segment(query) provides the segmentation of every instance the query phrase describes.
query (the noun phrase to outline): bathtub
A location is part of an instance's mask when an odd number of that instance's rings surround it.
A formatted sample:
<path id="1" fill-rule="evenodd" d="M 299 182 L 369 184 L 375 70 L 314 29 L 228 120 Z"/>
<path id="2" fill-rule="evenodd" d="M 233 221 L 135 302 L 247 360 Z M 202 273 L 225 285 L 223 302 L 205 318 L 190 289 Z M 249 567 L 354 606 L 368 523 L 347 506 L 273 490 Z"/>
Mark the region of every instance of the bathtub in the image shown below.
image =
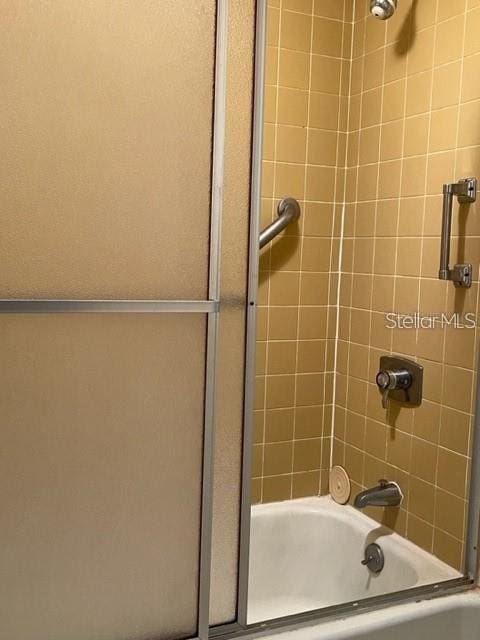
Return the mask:
<path id="1" fill-rule="evenodd" d="M 463 594 L 441 597 L 433 600 L 397 605 L 384 609 L 361 614 L 345 619 L 315 624 L 288 631 L 262 634 L 262 640 L 425 640 L 431 638 L 435 640 L 477 640 L 480 636 L 480 596 L 477 590 Z"/>
<path id="2" fill-rule="evenodd" d="M 249 572 L 248 612 L 247 620 L 249 624 L 370 597 L 460 577 L 460 573 L 399 535 L 382 526 L 352 507 L 339 505 L 327 496 L 252 506 Z M 379 544 L 385 555 L 385 565 L 380 574 L 374 574 L 361 564 L 366 546 L 372 542 Z"/>

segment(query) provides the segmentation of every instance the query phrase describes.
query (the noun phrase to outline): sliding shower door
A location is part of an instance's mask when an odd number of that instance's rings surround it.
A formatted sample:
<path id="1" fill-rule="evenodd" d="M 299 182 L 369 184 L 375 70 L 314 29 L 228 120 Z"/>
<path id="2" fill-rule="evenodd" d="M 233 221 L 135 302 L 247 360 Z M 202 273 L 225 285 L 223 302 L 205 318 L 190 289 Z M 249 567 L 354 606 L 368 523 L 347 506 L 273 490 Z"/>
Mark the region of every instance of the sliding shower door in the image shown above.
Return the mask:
<path id="1" fill-rule="evenodd" d="M 205 338 L 206 321 L 204 315 L 161 314 L 4 315 L 0 317 L 1 372 L 1 411 L 0 490 L 2 513 L 0 533 L 0 637 L 50 640 L 185 637 L 195 635 L 197 626 L 202 459 Z"/>
<path id="2" fill-rule="evenodd" d="M 0 637 L 25 640 L 124 640 L 207 636 L 211 521 L 211 476 L 215 353 L 222 322 L 218 312 L 221 289 L 218 273 L 225 127 L 225 85 L 230 73 L 226 66 L 227 2 L 162 0 L 46 0 L 0 1 L 1 152 L 0 215 L 0 422 L 2 441 L 0 456 Z M 234 183 L 250 171 L 248 145 L 228 170 L 233 191 L 229 198 L 240 214 L 246 242 L 248 223 L 248 191 Z M 243 284 L 230 290 L 242 315 L 245 307 Z M 243 354 L 229 363 L 234 376 L 243 378 Z M 244 103 L 243 131 L 248 142 L 251 103 Z M 252 30 L 239 53 L 251 57 Z M 233 530 L 228 556 L 237 557 Z M 228 589 L 235 594 L 235 575 Z M 230 613 L 218 610 L 219 620 Z"/>

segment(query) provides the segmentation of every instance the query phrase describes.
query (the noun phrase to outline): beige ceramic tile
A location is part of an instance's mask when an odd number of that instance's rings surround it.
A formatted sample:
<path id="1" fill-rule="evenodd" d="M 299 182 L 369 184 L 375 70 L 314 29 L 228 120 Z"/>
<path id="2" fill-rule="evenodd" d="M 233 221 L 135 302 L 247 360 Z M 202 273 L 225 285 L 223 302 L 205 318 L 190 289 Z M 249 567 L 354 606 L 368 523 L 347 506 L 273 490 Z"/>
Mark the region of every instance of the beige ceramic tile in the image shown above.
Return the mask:
<path id="1" fill-rule="evenodd" d="M 280 45 L 282 48 L 305 52 L 310 52 L 312 21 L 311 16 L 304 14 L 288 11 L 282 11 L 280 34 Z"/>
<path id="2" fill-rule="evenodd" d="M 279 74 L 278 78 L 281 86 L 290 88 L 305 89 L 308 87 L 309 73 L 309 56 L 303 52 L 280 49 L 279 60 Z"/>
<path id="3" fill-rule="evenodd" d="M 314 17 L 313 23 L 312 52 L 318 54 L 340 58 L 342 53 L 342 36 L 343 26 L 341 22 L 327 19 L 322 17 Z"/>
<path id="4" fill-rule="evenodd" d="M 373 510 L 367 513 L 452 565 L 460 568 L 464 535 L 465 501 L 473 406 L 474 332 L 452 329 L 394 330 L 386 328 L 384 313 L 393 309 L 402 313 L 477 310 L 477 284 L 466 292 L 455 292 L 451 286 L 437 279 L 442 184 L 460 176 L 480 174 L 478 113 L 480 101 L 480 5 L 478 0 L 455 0 L 444 4 L 431 0 L 417 2 L 414 21 L 408 0 L 400 4 L 396 20 L 383 25 L 366 18 L 368 3 L 356 3 L 356 28 L 341 28 L 345 3 L 334 0 L 287 0 L 272 7 L 267 58 L 262 224 L 273 220 L 277 199 L 291 194 L 302 200 L 302 220 L 262 254 L 259 298 L 255 435 L 255 477 L 252 489 L 255 501 L 279 500 L 326 492 L 330 459 L 347 467 L 356 492 L 386 476 L 400 482 L 407 500 L 395 518 Z M 380 355 L 392 351 L 418 357 L 424 368 L 424 401 L 416 410 L 384 411 L 374 379 Z M 454 216 L 453 233 L 467 239 L 452 242 L 452 261 L 480 258 L 480 226 L 475 206 Z M 333 369 L 336 348 L 335 411 L 333 415 Z M 464 5 L 470 9 L 463 43 Z M 354 60 L 340 61 L 339 55 L 350 55 L 350 45 Z M 342 274 L 337 274 L 339 255 L 342 259 Z M 464 44 L 466 59 L 460 61 Z"/>

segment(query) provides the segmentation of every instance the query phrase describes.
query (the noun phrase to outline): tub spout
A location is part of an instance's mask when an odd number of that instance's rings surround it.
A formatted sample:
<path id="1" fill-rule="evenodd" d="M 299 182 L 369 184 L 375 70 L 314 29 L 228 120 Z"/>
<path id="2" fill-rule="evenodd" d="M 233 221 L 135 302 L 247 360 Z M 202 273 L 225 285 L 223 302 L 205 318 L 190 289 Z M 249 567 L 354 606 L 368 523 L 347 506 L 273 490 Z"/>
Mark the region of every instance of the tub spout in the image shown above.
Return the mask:
<path id="1" fill-rule="evenodd" d="M 399 506 L 403 500 L 403 494 L 398 484 L 397 483 L 384 480 L 379 480 L 379 485 L 366 490 L 358 494 L 355 498 L 354 503 L 354 507 L 358 509 L 363 509 L 368 506 L 386 507 L 389 506 Z"/>

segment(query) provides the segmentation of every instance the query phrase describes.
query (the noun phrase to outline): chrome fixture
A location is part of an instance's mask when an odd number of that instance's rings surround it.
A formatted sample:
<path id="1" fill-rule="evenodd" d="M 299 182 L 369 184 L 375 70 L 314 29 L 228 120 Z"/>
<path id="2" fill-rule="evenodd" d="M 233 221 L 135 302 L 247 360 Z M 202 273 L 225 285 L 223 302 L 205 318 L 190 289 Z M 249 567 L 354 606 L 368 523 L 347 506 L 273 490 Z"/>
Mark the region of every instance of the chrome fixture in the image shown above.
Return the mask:
<path id="1" fill-rule="evenodd" d="M 443 185 L 443 200 L 442 223 L 439 279 L 444 280 L 452 280 L 455 287 L 468 288 L 472 285 L 472 265 L 468 263 L 455 264 L 452 270 L 449 266 L 450 252 L 450 244 L 452 217 L 453 201 L 453 197 L 457 195 L 457 199 L 460 204 L 475 202 L 476 198 L 477 184 L 477 180 L 474 176 L 469 178 L 464 178 L 455 183 L 448 183 Z"/>
<path id="2" fill-rule="evenodd" d="M 384 554 L 382 548 L 376 543 L 371 543 L 365 548 L 364 560 L 362 560 L 361 564 L 366 566 L 371 572 L 377 574 L 381 572 L 384 567 L 385 561 Z"/>
<path id="3" fill-rule="evenodd" d="M 370 0 L 370 12 L 372 16 L 378 19 L 383 20 L 389 19 L 395 12 L 397 8 L 397 0 Z"/>
<path id="4" fill-rule="evenodd" d="M 390 370 L 385 369 L 378 372 L 376 378 L 376 382 L 379 388 L 383 391 L 382 398 L 382 406 L 387 409 L 388 399 L 388 395 L 391 390 L 403 390 L 408 394 L 408 390 L 412 383 L 412 377 L 409 371 L 405 369 Z"/>
<path id="5" fill-rule="evenodd" d="M 300 206 L 297 200 L 291 197 L 286 198 L 281 200 L 277 208 L 278 218 L 264 229 L 260 234 L 259 244 L 261 249 L 277 236 L 282 231 L 293 222 L 295 222 L 300 216 Z"/>
<path id="6" fill-rule="evenodd" d="M 380 359 L 380 369 L 376 376 L 376 383 L 382 393 L 382 405 L 384 409 L 388 408 L 388 404 L 391 399 L 406 405 L 417 406 L 421 405 L 422 395 L 423 367 L 417 363 L 408 359 L 404 358 L 389 356 L 382 356 Z"/>
<path id="7" fill-rule="evenodd" d="M 401 505 L 404 497 L 400 487 L 396 482 L 392 482 L 381 478 L 378 485 L 374 487 L 357 494 L 354 501 L 354 507 L 358 509 L 363 509 L 368 506 L 385 507 L 391 506 L 394 507 Z"/>

